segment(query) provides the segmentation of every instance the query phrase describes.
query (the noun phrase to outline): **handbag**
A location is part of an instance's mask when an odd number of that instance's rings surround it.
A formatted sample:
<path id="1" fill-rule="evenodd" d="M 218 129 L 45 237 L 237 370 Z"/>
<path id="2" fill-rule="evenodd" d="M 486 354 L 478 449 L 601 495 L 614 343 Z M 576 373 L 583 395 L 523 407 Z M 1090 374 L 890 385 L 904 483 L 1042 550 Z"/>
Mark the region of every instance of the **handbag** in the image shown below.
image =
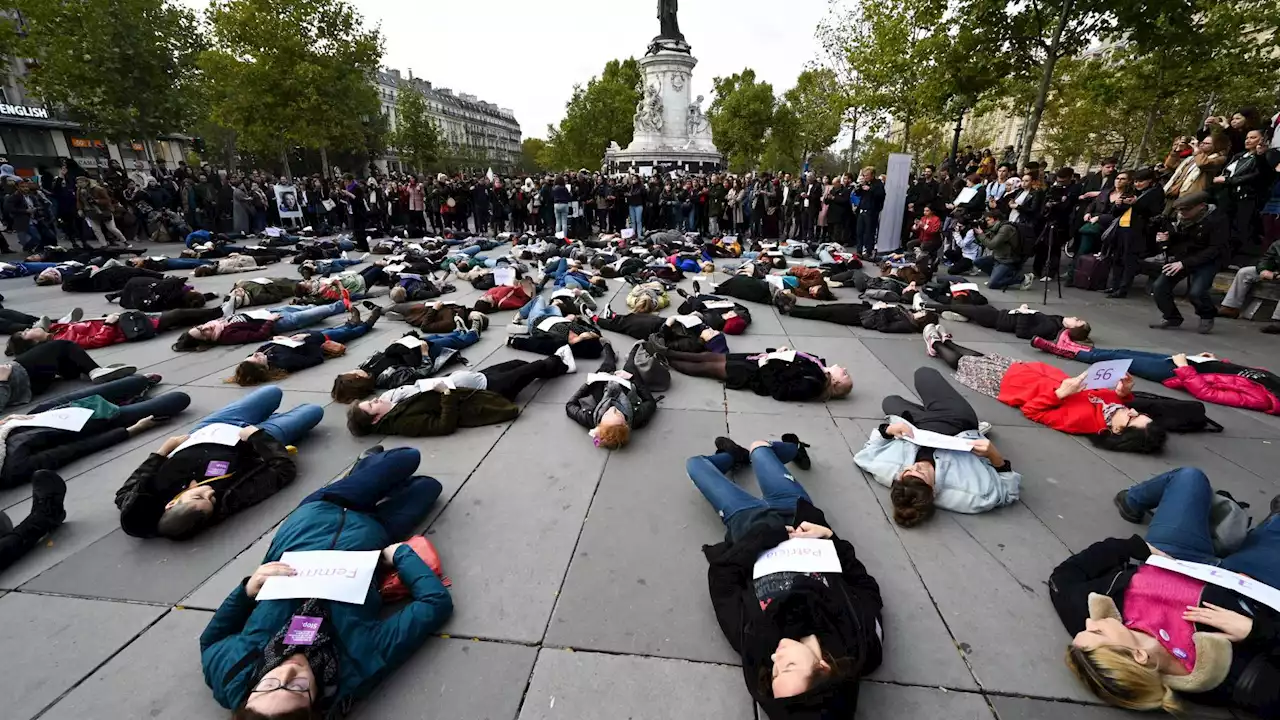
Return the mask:
<path id="1" fill-rule="evenodd" d="M 141 339 L 149 339 L 156 336 L 156 329 L 149 316 L 138 310 L 129 310 L 119 314 L 117 325 L 127 341 L 133 341 Z"/>
<path id="2" fill-rule="evenodd" d="M 1217 490 L 1212 497 L 1209 522 L 1210 532 L 1215 554 L 1219 557 L 1224 557 L 1238 550 L 1244 542 L 1249 532 L 1252 520 L 1247 511 L 1249 504 L 1236 501 L 1227 490 Z"/>
<path id="3" fill-rule="evenodd" d="M 452 581 L 442 573 L 442 566 L 440 558 L 433 544 L 423 536 L 417 535 L 410 538 L 405 542 L 441 580 L 442 584 L 446 587 L 452 587 Z M 380 594 L 384 602 L 394 602 L 410 597 L 410 592 L 397 571 L 392 571 L 385 576 L 379 588 Z"/>
<path id="4" fill-rule="evenodd" d="M 671 385 L 671 373 L 666 360 L 658 354 L 650 352 L 645 346 L 645 341 L 634 344 L 623 369 L 641 380 L 649 390 L 662 391 L 669 389 Z M 653 341 L 660 342 L 660 338 L 655 335 Z"/>
<path id="5" fill-rule="evenodd" d="M 1120 218 L 1115 218 L 1102 233 L 1100 240 L 1103 250 L 1108 249 L 1118 232 Z"/>

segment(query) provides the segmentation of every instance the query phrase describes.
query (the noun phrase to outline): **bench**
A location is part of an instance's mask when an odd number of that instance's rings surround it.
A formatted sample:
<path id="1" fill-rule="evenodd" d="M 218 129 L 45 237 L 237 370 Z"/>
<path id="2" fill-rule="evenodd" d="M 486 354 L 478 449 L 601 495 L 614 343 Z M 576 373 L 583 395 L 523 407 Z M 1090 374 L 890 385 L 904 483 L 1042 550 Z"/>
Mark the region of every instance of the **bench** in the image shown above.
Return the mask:
<path id="1" fill-rule="evenodd" d="M 1249 299 L 1241 309 L 1239 317 L 1242 319 L 1251 320 L 1257 319 L 1269 322 L 1277 306 L 1280 302 L 1280 283 L 1272 282 L 1257 282 L 1252 288 Z"/>

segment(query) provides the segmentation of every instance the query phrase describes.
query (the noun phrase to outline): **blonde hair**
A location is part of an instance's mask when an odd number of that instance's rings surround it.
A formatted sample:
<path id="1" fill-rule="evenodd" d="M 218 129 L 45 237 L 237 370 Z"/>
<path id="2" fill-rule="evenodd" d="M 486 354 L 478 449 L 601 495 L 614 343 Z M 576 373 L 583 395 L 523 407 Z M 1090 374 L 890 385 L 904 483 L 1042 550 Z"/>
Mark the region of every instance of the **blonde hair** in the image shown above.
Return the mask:
<path id="1" fill-rule="evenodd" d="M 1165 685 L 1159 670 L 1139 664 L 1129 649 L 1105 646 L 1087 650 L 1069 646 L 1065 658 L 1067 666 L 1089 691 L 1105 703 L 1125 709 L 1140 711 L 1163 710 L 1181 716 L 1183 707 L 1176 693 Z"/>

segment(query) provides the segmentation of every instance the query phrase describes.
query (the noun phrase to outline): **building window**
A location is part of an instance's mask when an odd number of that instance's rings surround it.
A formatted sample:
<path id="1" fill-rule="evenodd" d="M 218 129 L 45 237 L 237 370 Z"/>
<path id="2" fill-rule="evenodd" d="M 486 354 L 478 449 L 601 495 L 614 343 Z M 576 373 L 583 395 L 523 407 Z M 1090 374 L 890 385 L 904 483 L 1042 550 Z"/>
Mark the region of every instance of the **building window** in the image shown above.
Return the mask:
<path id="1" fill-rule="evenodd" d="M 49 130 L 37 129 L 29 129 L 10 126 L 8 127 L 0 127 L 0 138 L 3 142 L 7 152 L 11 155 L 42 156 L 53 156 L 57 154 L 55 150 Z"/>

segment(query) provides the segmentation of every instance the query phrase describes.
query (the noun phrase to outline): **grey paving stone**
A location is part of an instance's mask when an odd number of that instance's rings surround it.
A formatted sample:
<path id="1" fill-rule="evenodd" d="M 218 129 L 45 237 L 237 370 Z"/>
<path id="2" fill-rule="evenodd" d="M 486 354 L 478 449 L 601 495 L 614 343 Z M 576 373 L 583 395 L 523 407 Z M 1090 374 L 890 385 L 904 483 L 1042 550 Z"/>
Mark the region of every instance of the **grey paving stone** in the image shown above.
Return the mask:
<path id="1" fill-rule="evenodd" d="M 826 358 L 829 363 L 839 365 L 846 369 L 853 381 L 853 388 L 850 394 L 844 398 L 827 400 L 825 405 L 833 416 L 842 417 L 882 418 L 881 403 L 884 396 L 896 394 L 915 399 L 914 389 L 900 381 L 866 346 L 861 340 L 842 338 L 805 338 L 796 342 L 795 348 Z"/>
<path id="2" fill-rule="evenodd" d="M 549 645 L 730 663 L 739 661 L 718 627 L 709 600 L 702 546 L 723 540 L 724 527 L 685 473 L 685 461 L 690 456 L 714 452 L 710 439 L 724 432 L 724 415 L 698 412 L 660 410 L 661 421 L 635 433 L 627 449 L 611 453 L 580 539 L 545 640 Z"/>
<path id="3" fill-rule="evenodd" d="M 1204 443 L 1213 443 L 1215 447 L 1234 444 L 1231 440 L 1210 435 L 1171 435 L 1162 453 L 1154 455 L 1097 451 L 1098 455 L 1136 482 L 1140 482 L 1161 473 L 1180 467 L 1195 467 L 1204 471 L 1216 489 L 1226 489 L 1240 500 L 1264 509 L 1279 488 L 1272 472 L 1260 477 L 1250 472 L 1234 461 L 1232 451 L 1212 451 Z M 1088 443 L 1078 437 L 1076 442 Z"/>
<path id="4" fill-rule="evenodd" d="M 98 665 L 125 646 L 139 633 L 165 612 L 160 607 L 16 593 L 11 593 L 0 599 L 0 646 L 6 649 L 0 656 L 0 695 L 6 698 L 5 716 L 18 719 L 31 718 L 86 676 Z"/>
<path id="5" fill-rule="evenodd" d="M 445 630 L 451 634 L 530 642 L 540 642 L 608 453 L 595 450 L 584 432 L 556 406 L 532 403 L 430 527 L 431 538 L 441 552 L 446 571 L 454 580 L 455 613 Z M 548 443 L 546 438 L 560 438 L 560 442 Z"/>
<path id="6" fill-rule="evenodd" d="M 828 337 L 847 338 L 853 335 L 847 326 L 821 321 L 782 315 L 780 319 L 781 326 L 787 335 L 799 342 L 798 338 Z M 812 301 L 800 301 L 800 305 L 811 306 L 822 304 Z M 754 321 L 751 330 L 755 329 Z"/>
<path id="7" fill-rule="evenodd" d="M 262 563 L 276 532 L 275 527 L 249 547 L 237 555 L 186 597 L 177 603 L 180 607 L 193 609 L 216 610 L 236 586 L 253 573 Z"/>
<path id="8" fill-rule="evenodd" d="M 1121 720 L 1134 717 L 1133 713 L 1116 708 L 1047 701 L 1028 698 L 993 696 L 989 699 L 995 709 L 1000 720 Z"/>
<path id="9" fill-rule="evenodd" d="M 455 639 L 432 638 L 399 669 L 379 686 L 370 697 L 356 707 L 350 716 L 353 720 L 391 718 L 433 720 L 437 718 L 456 720 L 496 720 L 516 717 L 537 655 L 537 648 L 522 645 Z"/>
<path id="10" fill-rule="evenodd" d="M 753 703 L 743 684 L 742 671 L 736 667 L 663 659 L 545 649 L 540 652 L 518 720 L 614 720 L 625 717 L 661 720 L 696 717 L 705 720 L 740 720 L 753 717 Z"/>
<path id="11" fill-rule="evenodd" d="M 212 616 L 206 612 L 175 610 L 170 612 L 58 702 L 41 717 L 53 720 L 77 720 L 90 717 L 131 718 L 154 718 L 160 720 L 224 719 L 229 712 L 217 705 L 202 679 L 198 638 Z"/>
<path id="12" fill-rule="evenodd" d="M 895 720 L 933 720 L 946 717 L 950 720 L 990 720 L 993 716 L 982 695 L 962 692 L 951 692 L 930 687 L 907 687 L 864 682 L 861 689 L 856 717 L 860 720 L 891 717 Z"/>

